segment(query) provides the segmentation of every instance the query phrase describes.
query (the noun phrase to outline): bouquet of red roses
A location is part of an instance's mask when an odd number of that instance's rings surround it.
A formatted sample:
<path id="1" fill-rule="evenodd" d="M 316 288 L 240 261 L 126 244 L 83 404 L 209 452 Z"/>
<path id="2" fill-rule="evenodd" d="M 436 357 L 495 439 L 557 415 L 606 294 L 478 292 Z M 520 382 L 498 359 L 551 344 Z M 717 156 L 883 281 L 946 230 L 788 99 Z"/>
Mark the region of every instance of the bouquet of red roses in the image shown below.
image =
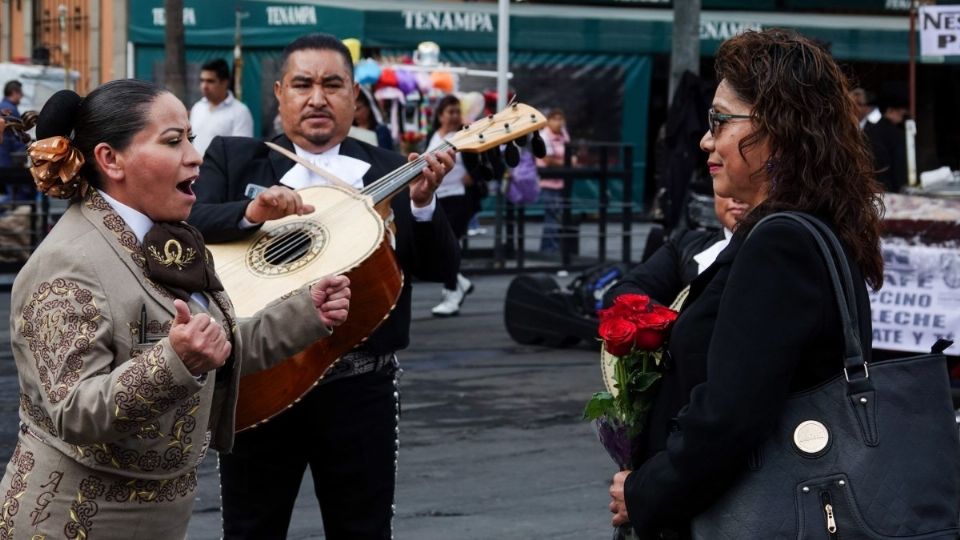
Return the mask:
<path id="1" fill-rule="evenodd" d="M 595 421 L 601 443 L 621 470 L 632 469 L 631 456 L 631 442 L 644 428 L 647 415 L 652 405 L 656 383 L 661 378 L 660 363 L 661 350 L 671 327 L 677 317 L 676 311 L 651 302 L 649 296 L 637 294 L 625 294 L 617 297 L 611 307 L 599 311 L 599 334 L 603 344 L 601 355 L 608 391 L 595 393 L 587 404 L 583 417 Z M 632 528 L 621 526 L 614 538 L 632 538 Z"/>

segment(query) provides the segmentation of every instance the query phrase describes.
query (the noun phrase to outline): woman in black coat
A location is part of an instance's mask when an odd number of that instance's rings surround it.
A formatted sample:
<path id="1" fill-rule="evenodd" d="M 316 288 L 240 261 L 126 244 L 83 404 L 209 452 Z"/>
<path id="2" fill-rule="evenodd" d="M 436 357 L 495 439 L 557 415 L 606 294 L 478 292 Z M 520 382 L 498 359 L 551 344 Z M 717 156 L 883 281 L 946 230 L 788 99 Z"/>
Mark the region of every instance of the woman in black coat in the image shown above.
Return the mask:
<path id="1" fill-rule="evenodd" d="M 860 314 L 870 313 L 866 284 L 877 289 L 882 283 L 879 187 L 873 177 L 870 155 L 863 141 L 845 76 L 826 50 L 802 36 L 781 29 L 744 33 L 722 44 L 715 63 L 719 84 L 709 114 L 709 130 L 701 140 L 717 195 L 740 199 L 753 208 L 741 222 L 729 245 L 694 282 L 670 337 L 664 378 L 640 446 L 639 468 L 615 475 L 610 491 L 614 526 L 629 522 L 642 538 L 687 538 L 691 519 L 721 497 L 752 450 L 770 434 L 790 393 L 826 381 L 842 371 L 841 326 L 826 267 L 809 232 L 799 225 L 778 221 L 754 227 L 761 218 L 773 212 L 789 210 L 811 213 L 828 223 L 841 240 L 854 275 L 856 303 Z M 870 316 L 861 316 L 861 341 L 871 342 Z"/>

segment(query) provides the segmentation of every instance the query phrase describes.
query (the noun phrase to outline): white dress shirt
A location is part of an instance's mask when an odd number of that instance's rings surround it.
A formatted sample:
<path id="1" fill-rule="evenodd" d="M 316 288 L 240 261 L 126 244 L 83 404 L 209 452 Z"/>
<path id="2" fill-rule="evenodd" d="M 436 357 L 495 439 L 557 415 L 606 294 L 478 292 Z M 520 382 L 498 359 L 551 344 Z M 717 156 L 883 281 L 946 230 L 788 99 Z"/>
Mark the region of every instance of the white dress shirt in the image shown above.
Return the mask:
<path id="1" fill-rule="evenodd" d="M 695 255 L 694 259 L 698 264 L 698 275 L 704 272 L 716 259 L 719 254 L 726 248 L 729 243 L 733 233 L 729 229 L 723 228 L 724 238 L 718 241 L 703 251 Z"/>
<path id="2" fill-rule="evenodd" d="M 203 155 L 215 136 L 238 136 L 253 137 L 253 118 L 247 106 L 235 98 L 232 92 L 228 91 L 227 97 L 217 105 L 213 105 L 205 96 L 193 106 L 190 112 L 190 123 L 195 136 L 194 147 Z"/>
<path id="3" fill-rule="evenodd" d="M 312 153 L 294 144 L 295 153 L 320 168 L 343 180 L 358 190 L 364 188 L 363 177 L 371 166 L 361 160 L 340 154 L 340 143 L 319 154 Z M 295 189 L 301 189 L 307 187 L 329 185 L 330 181 L 299 164 L 296 164 L 280 179 L 280 183 Z M 416 221 L 430 221 L 436 208 L 436 195 L 428 206 L 421 208 L 416 207 L 411 199 L 411 210 Z M 252 226 L 245 218 L 240 226 Z"/>
<path id="4" fill-rule="evenodd" d="M 155 224 L 150 217 L 116 200 L 103 191 L 97 190 L 100 194 L 123 220 L 135 235 L 139 243 L 142 245 L 145 236 Z M 205 295 L 200 292 L 192 292 L 191 299 L 200 305 L 206 310 L 209 304 Z"/>

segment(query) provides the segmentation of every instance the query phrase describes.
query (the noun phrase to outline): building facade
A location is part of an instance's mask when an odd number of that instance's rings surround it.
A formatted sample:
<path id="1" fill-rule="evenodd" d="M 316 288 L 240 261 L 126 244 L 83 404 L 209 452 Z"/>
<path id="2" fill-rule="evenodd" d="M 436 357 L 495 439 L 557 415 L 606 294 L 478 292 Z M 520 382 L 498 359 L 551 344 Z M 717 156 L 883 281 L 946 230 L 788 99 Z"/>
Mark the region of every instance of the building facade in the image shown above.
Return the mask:
<path id="1" fill-rule="evenodd" d="M 105 81 L 127 76 L 127 0 L 7 0 L 0 4 L 0 61 L 20 63 L 47 64 L 78 71 L 79 76 L 75 90 L 83 94 Z"/>

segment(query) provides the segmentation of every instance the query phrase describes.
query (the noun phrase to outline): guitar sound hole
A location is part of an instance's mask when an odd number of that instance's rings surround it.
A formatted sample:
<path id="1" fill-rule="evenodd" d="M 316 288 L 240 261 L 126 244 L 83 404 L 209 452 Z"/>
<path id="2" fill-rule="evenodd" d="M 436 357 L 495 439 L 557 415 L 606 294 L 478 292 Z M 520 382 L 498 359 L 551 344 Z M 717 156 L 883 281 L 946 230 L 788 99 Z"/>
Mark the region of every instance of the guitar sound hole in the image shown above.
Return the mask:
<path id="1" fill-rule="evenodd" d="M 289 232 L 272 241 L 264 248 L 263 259 L 267 264 L 278 266 L 284 265 L 299 260 L 307 253 L 311 246 L 313 240 L 310 235 L 302 231 Z"/>

